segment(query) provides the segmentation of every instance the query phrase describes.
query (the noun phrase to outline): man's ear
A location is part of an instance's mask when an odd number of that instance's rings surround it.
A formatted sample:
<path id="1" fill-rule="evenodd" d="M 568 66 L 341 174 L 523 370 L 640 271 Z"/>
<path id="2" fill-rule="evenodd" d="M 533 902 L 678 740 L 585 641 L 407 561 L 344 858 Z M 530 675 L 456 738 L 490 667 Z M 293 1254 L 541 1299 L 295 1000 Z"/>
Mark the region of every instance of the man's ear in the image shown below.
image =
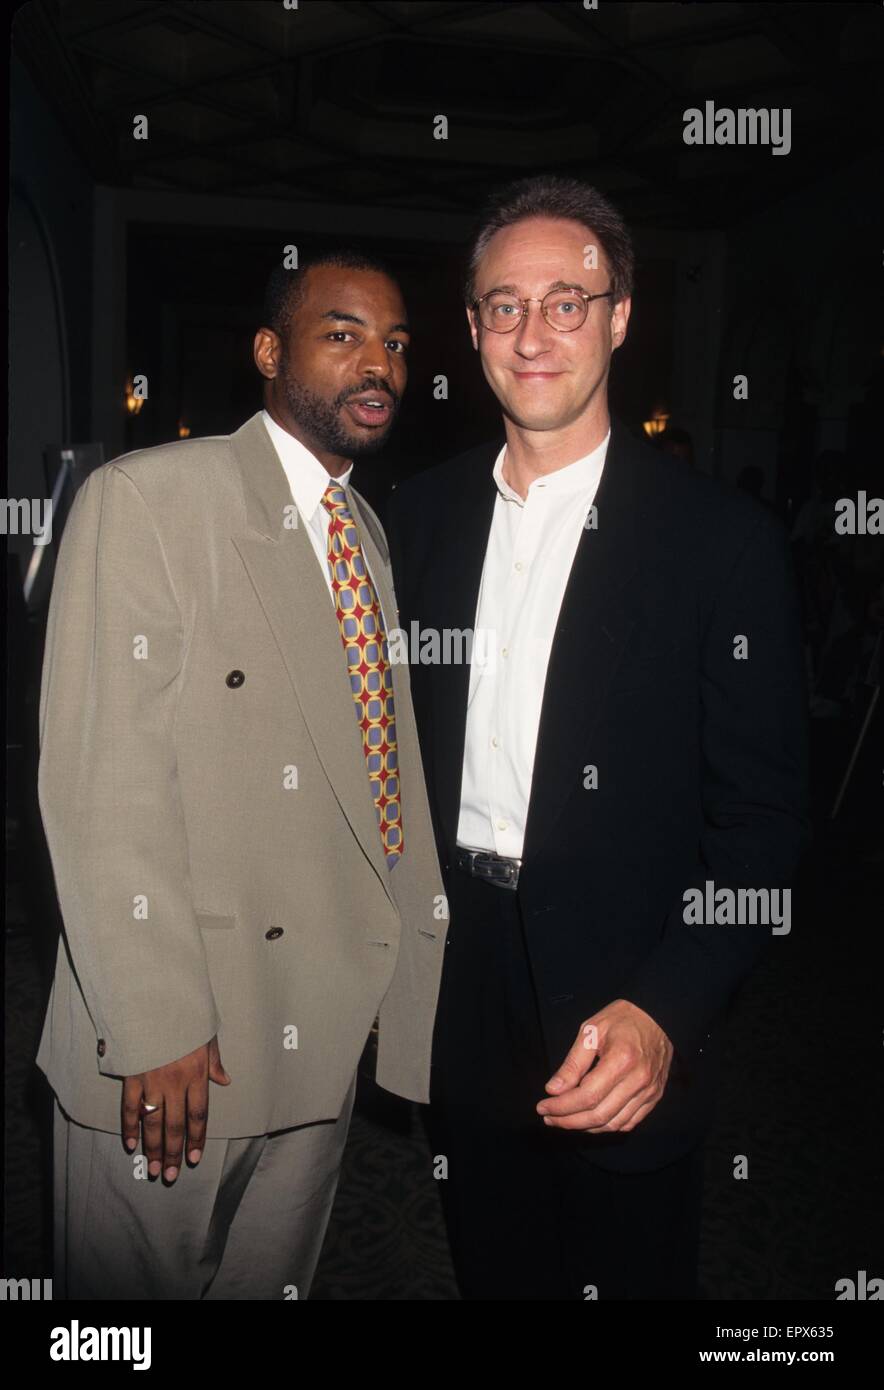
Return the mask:
<path id="1" fill-rule="evenodd" d="M 274 379 L 278 374 L 281 351 L 281 341 L 277 333 L 273 330 L 262 326 L 256 333 L 253 346 L 253 356 L 255 364 L 261 374 L 268 380 Z"/>
<path id="2" fill-rule="evenodd" d="M 611 334 L 612 350 L 622 345 L 626 335 L 628 322 L 631 310 L 631 298 L 627 297 L 619 301 L 614 307 L 611 317 Z"/>
<path id="3" fill-rule="evenodd" d="M 474 349 L 478 351 L 478 331 L 476 325 L 473 311 L 469 306 L 465 306 L 465 310 L 470 332 L 472 342 Z"/>

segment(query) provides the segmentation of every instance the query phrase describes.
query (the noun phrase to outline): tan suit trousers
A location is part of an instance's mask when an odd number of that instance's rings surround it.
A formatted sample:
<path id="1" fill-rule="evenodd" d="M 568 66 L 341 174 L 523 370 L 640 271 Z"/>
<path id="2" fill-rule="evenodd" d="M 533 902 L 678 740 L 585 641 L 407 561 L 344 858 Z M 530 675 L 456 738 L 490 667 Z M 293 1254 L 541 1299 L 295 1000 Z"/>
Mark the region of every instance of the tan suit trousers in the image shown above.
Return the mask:
<path id="1" fill-rule="evenodd" d="M 128 1156 L 119 1135 L 78 1125 L 54 1101 L 55 1297 L 75 1300 L 278 1300 L 308 1297 L 334 1199 L 356 1087 L 355 1074 L 338 1120 L 312 1123 L 257 1137 L 207 1139 L 202 1158 L 195 1168 L 184 1165 L 174 1185 L 136 1176 L 136 1159 L 147 1172 L 140 1148 Z"/>

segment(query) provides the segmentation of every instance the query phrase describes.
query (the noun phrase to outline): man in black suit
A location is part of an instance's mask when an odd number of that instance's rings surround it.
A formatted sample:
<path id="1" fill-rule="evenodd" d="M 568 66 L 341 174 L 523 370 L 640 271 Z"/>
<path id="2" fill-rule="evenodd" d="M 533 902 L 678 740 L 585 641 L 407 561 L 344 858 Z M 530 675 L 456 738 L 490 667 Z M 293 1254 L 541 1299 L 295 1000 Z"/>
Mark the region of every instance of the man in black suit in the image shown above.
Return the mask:
<path id="1" fill-rule="evenodd" d="M 430 1116 L 434 1152 L 448 1161 L 441 1191 L 460 1289 L 465 1299 L 695 1298 L 704 1139 L 713 1103 L 725 1006 L 771 936 L 789 936 L 789 883 L 807 841 L 805 704 L 797 602 L 783 529 L 758 503 L 678 465 L 632 437 L 606 406 L 610 359 L 627 334 L 633 271 L 631 237 L 615 209 L 597 191 L 573 180 L 537 177 L 511 186 L 490 204 L 472 249 L 466 297 L 471 340 L 503 411 L 505 438 L 413 479 L 393 493 L 390 526 L 402 632 L 409 638 L 413 693 L 451 917 L 434 1047 Z M 458 662 L 455 635 L 473 632 L 472 662 Z"/>

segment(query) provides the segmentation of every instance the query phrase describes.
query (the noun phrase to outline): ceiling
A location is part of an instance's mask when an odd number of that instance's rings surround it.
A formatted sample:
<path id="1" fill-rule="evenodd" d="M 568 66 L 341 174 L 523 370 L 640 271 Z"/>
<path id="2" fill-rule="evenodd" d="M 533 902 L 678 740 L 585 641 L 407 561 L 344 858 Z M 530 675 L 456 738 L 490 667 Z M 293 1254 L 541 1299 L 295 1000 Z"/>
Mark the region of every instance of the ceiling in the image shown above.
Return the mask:
<path id="1" fill-rule="evenodd" d="M 632 223 L 664 227 L 724 227 L 878 148 L 882 7 L 859 4 L 612 4 L 586 11 L 581 3 L 469 3 L 384 0 L 304 0 L 292 11 L 277 0 L 141 3 L 136 0 L 34 0 L 16 13 L 13 48 L 62 122 L 97 182 L 131 188 L 458 213 L 473 211 L 492 183 L 542 169 L 597 180 Z M 712 98 L 717 107 L 792 108 L 792 150 L 786 157 L 760 147 L 686 147 L 682 140 L 684 110 Z M 149 117 L 149 140 L 132 139 L 135 114 Z M 433 117 L 447 117 L 448 140 L 433 139 Z"/>

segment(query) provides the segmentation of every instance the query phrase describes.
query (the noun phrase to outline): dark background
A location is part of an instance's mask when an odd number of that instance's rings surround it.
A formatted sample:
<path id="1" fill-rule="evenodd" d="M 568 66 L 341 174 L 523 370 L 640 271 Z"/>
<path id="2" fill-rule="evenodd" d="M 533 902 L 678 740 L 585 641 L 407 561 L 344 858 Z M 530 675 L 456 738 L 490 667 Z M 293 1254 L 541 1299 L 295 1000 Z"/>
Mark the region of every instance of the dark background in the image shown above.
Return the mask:
<path id="1" fill-rule="evenodd" d="M 747 465 L 760 470 L 761 495 L 791 530 L 802 585 L 813 735 L 816 852 L 796 890 L 795 924 L 740 995 L 707 1180 L 703 1273 L 710 1298 L 831 1298 L 835 1279 L 884 1273 L 876 1156 L 882 1151 L 880 989 L 882 794 L 880 623 L 875 615 L 884 537 L 832 543 L 831 501 L 863 487 L 882 496 L 880 425 L 882 402 L 880 155 L 881 5 L 626 4 L 374 3 L 161 3 L 37 0 L 18 9 L 12 28 L 8 496 L 49 496 L 61 445 L 98 445 L 104 458 L 180 437 L 231 432 L 261 405 L 251 348 L 267 272 L 290 242 L 305 250 L 350 236 L 397 267 L 415 331 L 410 380 L 398 429 L 384 454 L 359 466 L 358 486 L 380 508 L 394 481 L 499 432 L 499 414 L 468 339 L 460 292 L 465 240 L 490 185 L 545 170 L 593 181 L 620 207 L 635 235 L 638 273 L 628 334 L 611 370 L 611 407 L 638 434 L 658 415 L 691 433 L 696 468 L 733 485 Z M 9 1200 L 5 1272 L 37 1276 L 49 1260 L 44 1084 L 32 1064 L 58 931 L 58 913 L 35 800 L 36 708 L 52 551 L 26 604 L 21 589 L 31 539 L 9 538 L 8 910 Z M 344 1298 L 452 1298 L 453 1287 L 417 1122 L 364 1086 L 315 1295 Z M 717 106 L 792 109 L 791 149 L 684 145 L 683 111 L 711 99 Z M 833 819 L 833 801 L 870 707 L 874 709 L 845 798 Z M 126 412 L 125 386 L 136 372 L 148 375 L 150 395 L 137 417 Z M 752 1182 L 732 1181 L 733 1154 L 752 1154 Z M 734 374 L 749 376 L 749 400 L 733 400 Z M 132 139 L 134 115 L 149 117 L 149 140 Z M 448 377 L 448 401 L 433 399 L 436 375 Z M 432 138 L 437 115 L 449 119 L 448 141 Z M 817 507 L 793 528 L 818 479 Z"/>

